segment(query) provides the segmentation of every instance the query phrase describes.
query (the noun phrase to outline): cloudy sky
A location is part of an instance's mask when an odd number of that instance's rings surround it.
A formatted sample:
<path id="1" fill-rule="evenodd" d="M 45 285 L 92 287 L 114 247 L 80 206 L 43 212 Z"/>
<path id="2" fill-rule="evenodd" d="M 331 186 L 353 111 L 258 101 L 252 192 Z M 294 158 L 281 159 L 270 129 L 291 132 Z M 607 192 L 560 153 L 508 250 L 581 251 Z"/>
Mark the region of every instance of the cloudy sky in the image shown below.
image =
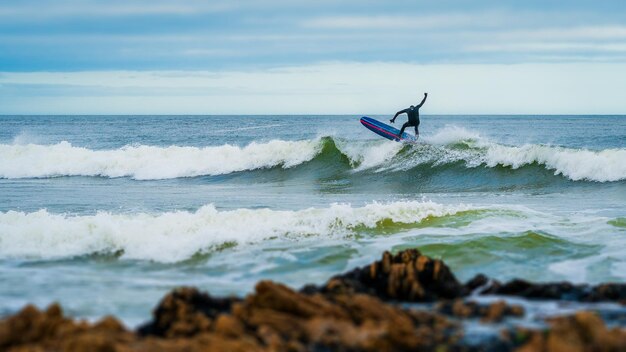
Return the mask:
<path id="1" fill-rule="evenodd" d="M 420 100 L 424 90 L 430 93 L 428 113 L 513 114 L 626 114 L 626 1 L 492 1 L 488 0 L 446 1 L 285 1 L 281 0 L 245 1 L 148 1 L 26 0 L 0 2 L 0 114 L 177 114 L 256 114 L 385 113 Z"/>

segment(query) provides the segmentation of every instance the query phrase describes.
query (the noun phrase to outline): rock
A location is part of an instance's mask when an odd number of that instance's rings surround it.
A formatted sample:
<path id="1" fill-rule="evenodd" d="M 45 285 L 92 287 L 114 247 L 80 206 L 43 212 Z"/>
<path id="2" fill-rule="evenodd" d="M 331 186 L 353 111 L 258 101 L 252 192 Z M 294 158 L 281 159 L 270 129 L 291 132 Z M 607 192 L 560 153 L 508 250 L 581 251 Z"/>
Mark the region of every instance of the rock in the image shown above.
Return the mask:
<path id="1" fill-rule="evenodd" d="M 482 315 L 482 321 L 487 322 L 500 322 L 503 318 L 510 310 L 504 301 L 498 301 L 487 306 Z"/>
<path id="2" fill-rule="evenodd" d="M 426 351 L 507 350 L 518 348 L 522 351 L 626 351 L 626 330 L 617 328 L 608 329 L 595 313 L 579 312 L 572 316 L 549 319 L 549 329 L 541 331 L 511 327 L 508 323 L 500 335 L 470 346 L 463 340 L 462 319 L 479 319 L 483 322 L 498 322 L 507 317 L 518 317 L 524 314 L 524 308 L 499 301 L 487 305 L 465 300 L 468 294 L 490 294 L 515 295 L 529 298 L 572 299 L 590 301 L 625 300 L 624 284 L 604 284 L 593 287 L 566 283 L 549 283 L 535 284 L 519 279 L 503 284 L 480 274 L 462 286 L 443 262 L 423 256 L 416 250 L 406 250 L 393 255 L 385 251 L 381 260 L 333 278 L 321 287 L 310 285 L 298 291 L 272 281 L 262 281 L 257 284 L 254 292 L 243 299 L 235 298 L 216 298 L 191 287 L 176 289 L 164 297 L 154 311 L 152 320 L 134 332 L 127 330 L 115 317 L 107 317 L 94 324 L 65 318 L 60 306 L 52 304 L 45 312 L 29 305 L 16 314 L 0 321 L 0 350 L 5 351 L 282 351 L 394 351 L 422 350 Z M 437 301 L 427 310 L 415 310 L 401 307 L 397 301 L 420 302 Z"/>
<path id="3" fill-rule="evenodd" d="M 63 316 L 62 309 L 57 304 L 53 304 L 45 311 L 41 311 L 32 306 L 27 306 L 15 315 L 0 322 L 0 350 L 40 350 L 63 351 L 116 351 L 121 346 L 129 343 L 134 339 L 134 335 L 125 329 L 121 323 L 112 317 L 108 317 L 92 326 L 84 322 L 76 322 Z"/>
<path id="4" fill-rule="evenodd" d="M 67 323 L 60 314 L 61 308 L 56 304 L 50 306 L 46 312 L 41 312 L 35 307 L 31 305 L 26 306 L 16 314 L 8 318 L 0 323 L 0 350 L 13 346 L 28 343 L 45 339 L 55 335 L 60 326 Z"/>
<path id="5" fill-rule="evenodd" d="M 460 284 L 447 266 L 442 261 L 423 256 L 417 249 L 410 249 L 399 252 L 395 256 L 388 252 L 384 252 L 382 259 L 367 266 L 355 269 L 347 273 L 334 277 L 323 287 L 306 286 L 302 291 L 308 293 L 318 292 L 327 293 L 363 293 L 377 296 L 382 299 L 387 299 L 416 302 L 425 302 L 443 298 L 450 299 L 459 297 L 465 294 L 464 287 Z"/>
<path id="6" fill-rule="evenodd" d="M 466 292 L 471 293 L 478 289 L 485 289 L 491 281 L 488 277 L 483 274 L 478 274 L 464 285 L 466 290 Z"/>
<path id="7" fill-rule="evenodd" d="M 481 290 L 480 294 L 493 294 L 517 296 L 533 299 L 543 299 L 564 300 L 584 302 L 593 302 L 608 301 L 619 302 L 626 299 L 626 284 L 610 283 L 593 286 L 583 284 L 575 285 L 568 282 L 544 283 L 532 283 L 524 280 L 516 279 L 503 284 L 496 280 L 491 281 Z M 480 279 L 474 278 L 465 285 L 466 291 L 475 286 Z"/>
<path id="8" fill-rule="evenodd" d="M 382 350 L 431 349 L 438 345 L 451 346 L 458 342 L 460 334 L 458 327 L 439 314 L 407 310 L 387 304 L 375 297 L 357 293 L 343 294 L 301 293 L 279 284 L 268 281 L 262 281 L 257 284 L 254 293 L 241 300 L 226 300 L 216 299 L 192 289 L 180 289 L 172 292 L 163 299 L 155 311 L 154 320 L 138 330 L 142 336 L 153 336 L 150 341 L 163 341 L 155 336 L 169 339 L 191 341 L 201 337 L 223 345 L 237 340 L 252 349 L 286 350 L 303 351 L 322 349 L 342 349 L 367 351 Z"/>
<path id="9" fill-rule="evenodd" d="M 239 299 L 233 298 L 223 298 L 217 299 L 210 296 L 208 294 L 199 292 L 196 288 L 186 287 L 175 289 L 163 298 L 153 313 L 154 317 L 152 322 L 143 326 L 138 329 L 139 335 L 154 335 L 162 337 L 177 337 L 192 336 L 204 331 L 209 331 L 213 320 L 221 313 L 229 312 L 233 303 L 239 301 Z"/>
<path id="10" fill-rule="evenodd" d="M 439 302 L 434 306 L 434 310 L 440 313 L 464 319 L 471 318 L 480 318 L 482 322 L 486 322 L 493 323 L 502 321 L 506 317 L 520 317 L 524 315 L 524 308 L 518 305 L 510 305 L 503 301 L 499 301 L 486 305 L 481 305 L 473 301 L 466 302 L 461 299 L 457 299 L 453 301 L 443 301 Z"/>
<path id="11" fill-rule="evenodd" d="M 428 312 L 416 312 L 402 309 L 385 303 L 375 297 L 362 294 L 335 294 L 328 296 L 318 293 L 308 295 L 294 291 L 282 285 L 262 280 L 256 287 L 256 292 L 234 307 L 233 315 L 267 343 L 272 343 L 282 349 L 289 347 L 299 350 L 325 349 L 370 350 L 402 350 L 420 348 L 433 348 L 438 345 L 450 345 L 457 341 L 457 327 L 442 317 Z"/>
<path id="12" fill-rule="evenodd" d="M 603 301 L 626 302 L 626 284 L 614 283 L 605 283 L 593 287 L 590 293 L 586 296 L 586 300 L 594 302 Z"/>
<path id="13" fill-rule="evenodd" d="M 553 318 L 549 320 L 550 328 L 547 332 L 533 331 L 535 332 L 524 331 L 523 334 L 530 335 L 527 343 L 520 347 L 517 351 L 521 352 L 540 351 L 560 352 L 565 351 L 626 351 L 626 330 L 617 328 L 608 329 L 598 315 L 592 312 L 580 311 L 571 316 Z"/>
<path id="14" fill-rule="evenodd" d="M 618 283 L 609 283 L 596 286 L 582 285 L 575 285 L 568 282 L 542 283 L 532 283 L 525 280 L 515 279 L 503 284 L 496 280 L 492 280 L 482 274 L 476 276 L 463 285 L 459 283 L 454 275 L 443 261 L 429 258 L 415 249 L 408 249 L 394 255 L 385 251 L 381 259 L 371 264 L 331 278 L 325 285 L 320 287 L 311 285 L 303 287 L 302 293 L 362 293 L 374 295 L 384 300 L 392 300 L 412 302 L 427 302 L 444 299 L 453 299 L 463 297 L 477 290 L 482 294 L 494 294 L 518 296 L 533 299 L 550 299 L 592 302 L 607 301 L 626 302 L 626 284 Z"/>

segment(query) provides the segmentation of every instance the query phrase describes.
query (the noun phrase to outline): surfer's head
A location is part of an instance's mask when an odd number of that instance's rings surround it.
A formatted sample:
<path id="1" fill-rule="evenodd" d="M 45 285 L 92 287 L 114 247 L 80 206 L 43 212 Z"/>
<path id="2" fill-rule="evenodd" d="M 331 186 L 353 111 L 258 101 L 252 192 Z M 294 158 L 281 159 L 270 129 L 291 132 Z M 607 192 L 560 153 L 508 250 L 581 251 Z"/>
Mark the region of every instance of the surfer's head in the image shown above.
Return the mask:
<path id="1" fill-rule="evenodd" d="M 413 109 L 414 109 L 414 105 L 411 105 L 410 108 Z"/>

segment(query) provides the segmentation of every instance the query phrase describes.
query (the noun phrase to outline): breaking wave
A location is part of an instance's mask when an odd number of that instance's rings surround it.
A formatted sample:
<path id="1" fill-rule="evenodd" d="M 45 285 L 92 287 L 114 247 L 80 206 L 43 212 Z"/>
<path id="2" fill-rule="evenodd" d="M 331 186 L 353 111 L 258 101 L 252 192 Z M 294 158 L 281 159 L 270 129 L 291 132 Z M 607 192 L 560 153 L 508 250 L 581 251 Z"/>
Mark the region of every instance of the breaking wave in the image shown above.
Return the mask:
<path id="1" fill-rule="evenodd" d="M 149 260 L 161 262 L 176 262 L 186 260 L 199 253 L 205 253 L 225 245 L 248 244 L 274 238 L 291 238 L 296 240 L 306 236 L 350 236 L 364 229 L 383 229 L 401 224 L 418 224 L 427 218 L 440 217 L 477 209 L 464 205 L 444 205 L 428 201 L 402 201 L 387 203 L 373 203 L 360 207 L 353 207 L 347 204 L 333 204 L 327 208 L 312 208 L 295 211 L 284 211 L 265 209 L 241 209 L 220 211 L 212 205 L 206 205 L 194 212 L 179 211 L 156 214 L 116 214 L 105 212 L 84 216 L 50 213 L 45 210 L 28 213 L 14 211 L 0 212 L 0 259 L 48 259 L 67 258 L 95 254 L 118 254 L 124 259 Z"/>
<path id="2" fill-rule="evenodd" d="M 575 149 L 556 146 L 533 144 L 514 146 L 494 143 L 471 131 L 455 127 L 446 127 L 434 135 L 423 139 L 426 143 L 408 145 L 380 140 L 361 140 L 349 141 L 334 137 L 321 137 L 308 140 L 294 141 L 274 140 L 262 143 L 254 142 L 242 147 L 231 145 L 204 147 L 190 147 L 174 146 L 162 147 L 138 145 L 111 150 L 95 150 L 74 146 L 67 142 L 50 145 L 26 144 L 0 144 L 0 178 L 40 178 L 66 176 L 128 177 L 139 180 L 221 175 L 270 168 L 294 168 L 315 160 L 325 161 L 328 156 L 337 155 L 345 161 L 341 167 L 355 172 L 394 172 L 414 170 L 421 167 L 434 168 L 461 163 L 465 169 L 478 167 L 515 169 L 535 165 L 573 181 L 611 182 L 626 180 L 626 149 L 620 148 L 599 150 Z"/>
<path id="3" fill-rule="evenodd" d="M 207 175 L 219 175 L 242 171 L 280 166 L 288 168 L 310 160 L 319 154 L 322 146 L 318 140 L 292 141 L 274 140 L 266 143 L 252 143 L 244 147 L 226 145 L 200 148 L 174 146 L 162 147 L 138 145 L 112 150 L 93 150 L 74 146 L 65 141 L 54 145 L 0 145 L 0 178 L 25 178 L 67 176 L 131 177 L 138 180 L 161 179 Z"/>

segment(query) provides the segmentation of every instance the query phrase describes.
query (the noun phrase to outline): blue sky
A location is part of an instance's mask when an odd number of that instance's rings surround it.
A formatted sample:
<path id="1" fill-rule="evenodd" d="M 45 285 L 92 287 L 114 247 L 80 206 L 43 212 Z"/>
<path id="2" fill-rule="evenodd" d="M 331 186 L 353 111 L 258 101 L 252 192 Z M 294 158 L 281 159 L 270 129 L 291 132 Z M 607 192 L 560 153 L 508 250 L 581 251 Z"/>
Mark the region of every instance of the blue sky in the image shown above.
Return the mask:
<path id="1" fill-rule="evenodd" d="M 0 113 L 381 113 L 414 100 L 424 91 L 439 94 L 431 113 L 626 113 L 625 97 L 626 59 L 626 1 L 282 1 L 106 1 L 46 0 L 42 1 L 5 1 L 0 4 Z M 542 91 L 544 99 L 532 107 L 518 102 L 533 97 L 532 90 Z M 582 104 L 591 97 L 601 104 Z M 498 102 L 488 101 L 494 95 L 502 96 Z"/>

